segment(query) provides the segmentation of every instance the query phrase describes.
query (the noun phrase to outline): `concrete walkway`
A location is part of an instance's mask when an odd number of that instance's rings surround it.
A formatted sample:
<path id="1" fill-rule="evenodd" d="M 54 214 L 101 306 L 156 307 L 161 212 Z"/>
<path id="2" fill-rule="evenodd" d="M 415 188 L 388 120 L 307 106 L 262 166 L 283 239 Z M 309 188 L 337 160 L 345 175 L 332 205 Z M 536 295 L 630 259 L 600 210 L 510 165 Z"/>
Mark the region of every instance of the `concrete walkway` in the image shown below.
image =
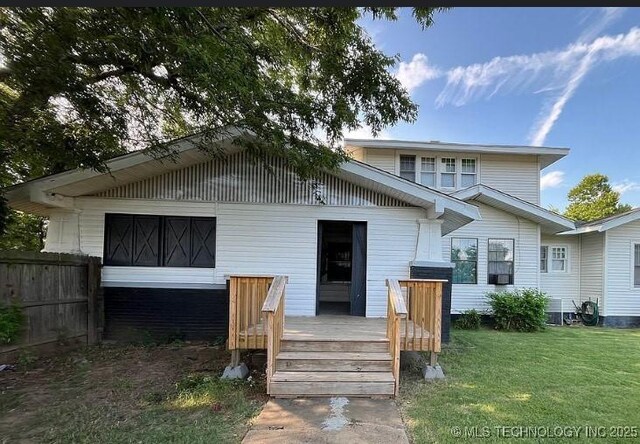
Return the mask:
<path id="1" fill-rule="evenodd" d="M 409 443 L 402 420 L 395 402 L 390 399 L 378 399 L 335 397 L 331 398 L 278 399 L 269 400 L 243 440 L 243 444 L 272 443 L 343 443 L 347 444 L 362 443 L 378 443 L 382 444 Z"/>

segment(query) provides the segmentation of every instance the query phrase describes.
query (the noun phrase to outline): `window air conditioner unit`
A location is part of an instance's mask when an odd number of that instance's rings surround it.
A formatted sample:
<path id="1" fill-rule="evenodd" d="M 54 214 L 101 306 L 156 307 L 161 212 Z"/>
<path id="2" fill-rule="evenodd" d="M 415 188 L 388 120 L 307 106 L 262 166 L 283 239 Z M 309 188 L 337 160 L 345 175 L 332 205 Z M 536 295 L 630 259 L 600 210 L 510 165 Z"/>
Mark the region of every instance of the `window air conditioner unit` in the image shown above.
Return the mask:
<path id="1" fill-rule="evenodd" d="M 499 274 L 497 275 L 496 276 L 496 284 L 499 285 L 505 285 L 509 284 L 510 279 L 510 275 L 508 274 Z"/>

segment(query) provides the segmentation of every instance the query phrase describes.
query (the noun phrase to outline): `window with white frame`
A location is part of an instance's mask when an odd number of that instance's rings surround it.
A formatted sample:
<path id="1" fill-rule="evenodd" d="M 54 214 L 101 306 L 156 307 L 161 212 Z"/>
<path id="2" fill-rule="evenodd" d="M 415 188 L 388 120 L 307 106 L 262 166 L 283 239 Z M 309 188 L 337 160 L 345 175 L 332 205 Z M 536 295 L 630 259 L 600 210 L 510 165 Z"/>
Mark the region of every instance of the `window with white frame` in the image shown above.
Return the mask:
<path id="1" fill-rule="evenodd" d="M 441 166 L 442 168 L 440 178 L 440 186 L 444 188 L 456 188 L 456 158 L 441 158 Z"/>
<path id="2" fill-rule="evenodd" d="M 514 283 L 514 255 L 515 239 L 488 239 L 488 284 L 494 284 L 505 285 Z"/>
<path id="3" fill-rule="evenodd" d="M 640 244 L 634 244 L 634 263 L 633 261 L 634 269 L 634 287 L 640 287 Z"/>
<path id="4" fill-rule="evenodd" d="M 420 178 L 421 184 L 430 187 L 436 187 L 436 157 L 421 157 L 421 165 Z"/>
<path id="5" fill-rule="evenodd" d="M 568 268 L 568 256 L 567 247 L 551 247 L 551 272 L 566 272 Z"/>
<path id="6" fill-rule="evenodd" d="M 540 251 L 540 272 L 543 273 L 547 273 L 548 271 L 548 246 L 541 246 Z"/>
<path id="7" fill-rule="evenodd" d="M 400 177 L 405 179 L 410 180 L 415 182 L 416 178 L 416 156 L 404 155 L 400 155 Z"/>
<path id="8" fill-rule="evenodd" d="M 461 187 L 466 188 L 475 185 L 477 181 L 476 159 L 464 158 L 461 161 Z"/>
<path id="9" fill-rule="evenodd" d="M 455 264 L 452 275 L 452 283 L 457 284 L 477 284 L 478 254 L 478 240 L 475 238 L 451 238 L 451 261 Z"/>

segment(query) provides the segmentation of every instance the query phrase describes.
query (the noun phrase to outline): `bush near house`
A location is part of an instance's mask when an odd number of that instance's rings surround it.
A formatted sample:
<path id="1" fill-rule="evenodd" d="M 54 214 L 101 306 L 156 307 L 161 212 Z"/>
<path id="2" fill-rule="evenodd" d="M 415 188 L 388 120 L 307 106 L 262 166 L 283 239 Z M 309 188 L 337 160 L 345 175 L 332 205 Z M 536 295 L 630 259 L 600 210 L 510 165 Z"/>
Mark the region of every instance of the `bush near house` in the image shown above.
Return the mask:
<path id="1" fill-rule="evenodd" d="M 469 310 L 465 310 L 456 321 L 454 325 L 456 328 L 468 330 L 478 330 L 481 325 L 481 313 L 474 309 Z"/>
<path id="2" fill-rule="evenodd" d="M 516 289 L 512 291 L 489 292 L 486 296 L 494 317 L 496 329 L 532 332 L 545 328 L 546 320 L 546 311 L 549 301 L 548 296 L 543 292 L 534 288 L 526 288 L 524 289 Z"/>

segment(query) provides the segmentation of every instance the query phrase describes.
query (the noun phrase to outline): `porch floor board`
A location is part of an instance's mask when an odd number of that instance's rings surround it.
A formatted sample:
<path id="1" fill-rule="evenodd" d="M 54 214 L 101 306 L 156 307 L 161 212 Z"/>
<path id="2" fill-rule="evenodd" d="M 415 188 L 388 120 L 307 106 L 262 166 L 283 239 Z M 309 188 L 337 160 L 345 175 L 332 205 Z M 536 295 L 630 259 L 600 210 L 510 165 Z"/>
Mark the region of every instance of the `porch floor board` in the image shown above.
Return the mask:
<path id="1" fill-rule="evenodd" d="M 386 334 L 387 322 L 386 318 L 371 318 L 343 315 L 322 315 L 314 317 L 289 316 L 285 317 L 283 341 L 354 341 L 387 342 Z M 401 336 L 401 350 L 428 350 L 430 334 L 410 321 L 403 320 L 400 328 Z M 239 337 L 240 348 L 266 348 L 266 326 L 261 322 L 256 325 L 252 325 L 246 330 L 241 331 Z"/>

